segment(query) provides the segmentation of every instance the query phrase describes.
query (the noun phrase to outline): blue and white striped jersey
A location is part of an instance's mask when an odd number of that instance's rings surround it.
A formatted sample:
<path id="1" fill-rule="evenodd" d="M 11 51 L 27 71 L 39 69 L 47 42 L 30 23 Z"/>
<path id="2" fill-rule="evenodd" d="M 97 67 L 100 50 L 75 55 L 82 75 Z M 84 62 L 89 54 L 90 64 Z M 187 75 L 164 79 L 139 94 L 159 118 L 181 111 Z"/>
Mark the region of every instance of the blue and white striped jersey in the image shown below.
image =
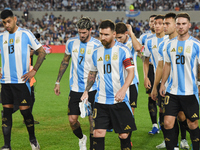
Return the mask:
<path id="1" fill-rule="evenodd" d="M 36 50 L 40 48 L 42 46 L 35 37 L 29 30 L 18 27 L 17 31 L 15 33 L 11 34 L 7 31 L 4 32 L 0 34 L 0 47 L 1 51 L 2 71 L 2 75 L 1 82 L 2 84 L 7 83 L 14 83 L 12 84 L 24 83 L 21 78 L 23 75 L 29 72 L 30 58 L 30 50 L 32 49 Z M 27 82 L 29 85 L 28 81 Z"/>
<path id="2" fill-rule="evenodd" d="M 155 72 L 157 67 L 158 61 L 159 56 L 158 47 L 161 42 L 167 38 L 168 38 L 168 35 L 165 35 L 165 36 L 161 38 L 157 38 L 156 36 L 153 36 L 146 41 L 145 46 L 144 56 L 149 57 L 153 58 L 152 59 L 152 61 L 154 68 L 154 72 Z"/>
<path id="3" fill-rule="evenodd" d="M 143 33 L 141 36 L 140 35 L 139 42 L 143 45 L 145 45 L 146 39 L 152 35 L 154 35 L 150 32 L 152 31 L 148 32 Z"/>
<path id="4" fill-rule="evenodd" d="M 171 79 L 168 86 L 166 91 L 172 94 L 177 95 L 189 95 L 198 94 L 197 79 L 197 69 L 198 59 L 200 59 L 200 42 L 196 39 L 194 37 L 190 36 L 187 40 L 184 41 L 180 41 L 176 38 L 172 40 L 167 44 L 166 49 L 165 62 L 170 62 L 171 64 Z"/>
<path id="5" fill-rule="evenodd" d="M 66 48 L 65 52 L 67 55 L 71 55 L 72 61 L 71 59 L 70 76 L 70 90 L 77 92 L 84 92 L 87 84 L 87 80 L 88 74 L 90 70 L 90 66 L 92 62 L 92 54 L 94 50 L 97 46 L 101 45 L 101 42 L 98 40 L 92 37 L 91 38 L 89 42 L 85 43 L 81 42 L 78 36 L 74 38 L 70 38 L 67 42 L 66 44 Z M 97 88 L 97 86 L 96 81 L 90 90 L 91 91 L 96 90 Z"/>
<path id="6" fill-rule="evenodd" d="M 116 102 L 114 97 L 119 90 L 120 90 L 123 85 L 125 81 L 125 77 L 124 74 L 125 70 L 124 61 L 128 59 L 128 58 L 132 58 L 131 52 L 130 52 L 129 48 L 124 45 L 123 44 L 116 41 L 115 45 L 111 48 L 107 49 L 102 46 L 98 47 L 94 52 L 92 56 L 93 61 L 93 65 L 91 65 L 91 71 L 97 71 L 98 73 L 98 84 L 97 93 L 95 98 L 95 102 L 101 103 L 104 104 L 114 104 L 119 102 Z M 128 102 L 129 100 L 127 94 L 126 94 L 124 99 L 123 102 Z M 130 65 L 130 67 L 134 67 L 134 65 Z"/>
<path id="7" fill-rule="evenodd" d="M 128 42 L 127 40 L 127 44 L 126 42 L 125 44 L 131 51 L 133 58 L 135 68 L 134 69 L 135 74 L 133 75 L 135 75 L 132 83 L 130 83 L 132 84 L 130 85 L 139 83 L 139 79 L 137 67 L 137 50 L 136 52 L 134 48 L 133 47 L 132 40 L 129 36 Z"/>

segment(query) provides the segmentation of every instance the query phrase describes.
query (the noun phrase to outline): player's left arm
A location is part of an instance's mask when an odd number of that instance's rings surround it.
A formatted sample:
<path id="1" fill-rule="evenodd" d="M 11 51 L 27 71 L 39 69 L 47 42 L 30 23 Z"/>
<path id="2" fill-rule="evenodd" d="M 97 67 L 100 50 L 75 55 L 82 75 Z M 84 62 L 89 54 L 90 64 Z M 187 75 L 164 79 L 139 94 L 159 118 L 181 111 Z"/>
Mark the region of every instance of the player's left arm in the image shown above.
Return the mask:
<path id="1" fill-rule="evenodd" d="M 200 63 L 198 63 L 198 72 L 197 76 L 198 86 L 198 91 L 200 97 Z"/>
<path id="2" fill-rule="evenodd" d="M 140 43 L 137 39 L 135 35 L 132 30 L 132 26 L 130 24 L 126 24 L 128 31 L 128 35 L 131 37 L 132 41 L 133 49 L 134 47 L 135 51 L 140 51 L 142 49 L 142 45 Z"/>
<path id="3" fill-rule="evenodd" d="M 134 65 L 132 59 L 133 58 L 127 58 L 123 63 L 125 67 L 128 74 L 125 80 L 125 83 L 124 84 L 118 92 L 116 93 L 115 98 L 116 101 L 121 102 L 123 101 L 127 90 L 134 78 Z"/>
<path id="4" fill-rule="evenodd" d="M 25 82 L 29 79 L 30 79 L 35 76 L 36 73 L 39 68 L 43 62 L 45 58 L 46 54 L 46 53 L 43 47 L 41 46 L 40 48 L 36 50 L 38 53 L 38 57 L 36 62 L 32 70 L 27 73 L 26 74 L 22 76 L 23 81 L 25 81 Z"/>

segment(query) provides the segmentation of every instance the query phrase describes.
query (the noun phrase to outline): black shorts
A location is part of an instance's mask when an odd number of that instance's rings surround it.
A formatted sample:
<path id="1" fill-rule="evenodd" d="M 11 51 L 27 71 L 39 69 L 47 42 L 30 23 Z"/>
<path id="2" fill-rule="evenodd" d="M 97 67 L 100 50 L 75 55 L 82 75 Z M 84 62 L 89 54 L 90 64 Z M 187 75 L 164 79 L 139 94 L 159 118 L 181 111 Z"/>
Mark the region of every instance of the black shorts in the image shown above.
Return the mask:
<path id="1" fill-rule="evenodd" d="M 1 89 L 1 94 L 2 104 L 4 105 L 9 104 L 13 104 L 19 106 L 30 106 L 31 104 L 31 94 L 30 87 L 25 83 L 21 83 L 23 84 L 1 84 L 2 88 Z"/>
<path id="2" fill-rule="evenodd" d="M 78 92 L 70 91 L 70 93 L 68 99 L 68 115 L 80 115 L 79 102 L 81 102 L 81 100 L 80 99 L 83 93 L 82 92 Z M 96 90 L 94 91 L 92 91 L 88 93 L 89 98 L 88 99 L 88 100 L 91 104 L 92 108 L 93 111 L 93 107 L 95 98 Z"/>
<path id="3" fill-rule="evenodd" d="M 136 108 L 137 107 L 137 103 L 138 91 L 138 84 L 132 84 L 134 85 L 130 85 L 129 88 L 129 99 L 131 107 Z"/>
<path id="4" fill-rule="evenodd" d="M 164 107 L 163 112 L 164 110 L 164 115 L 177 116 L 179 111 L 183 111 L 187 119 L 191 120 L 189 121 L 194 121 L 199 119 L 199 107 L 198 98 L 198 94 L 194 95 L 173 95 L 169 93 L 166 93 L 166 94 L 164 102 Z"/>
<path id="5" fill-rule="evenodd" d="M 164 103 L 164 99 L 166 98 L 161 96 L 159 91 L 160 87 L 161 84 L 159 83 L 157 87 L 158 97 L 157 95 L 158 99 L 156 102 L 156 103 L 162 110 Z"/>
<path id="6" fill-rule="evenodd" d="M 146 93 L 149 94 L 151 93 L 153 87 L 154 81 L 154 68 L 152 64 L 149 64 L 149 66 L 148 77 L 151 83 L 151 88 L 150 89 L 146 89 Z"/>
<path id="7" fill-rule="evenodd" d="M 128 132 L 136 130 L 135 120 L 129 103 L 127 102 L 120 102 L 122 103 L 112 104 L 114 105 L 95 103 L 94 105 L 93 118 L 94 120 L 93 125 L 94 129 L 114 129 L 115 131 L 115 133 L 128 133 Z"/>

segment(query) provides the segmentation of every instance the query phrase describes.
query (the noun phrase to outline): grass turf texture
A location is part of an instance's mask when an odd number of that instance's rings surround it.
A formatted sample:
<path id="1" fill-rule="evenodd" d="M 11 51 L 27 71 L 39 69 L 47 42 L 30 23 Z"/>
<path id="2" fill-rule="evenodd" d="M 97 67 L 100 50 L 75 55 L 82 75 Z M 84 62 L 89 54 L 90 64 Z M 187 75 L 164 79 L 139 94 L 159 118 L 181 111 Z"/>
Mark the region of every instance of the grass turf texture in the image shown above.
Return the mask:
<path id="1" fill-rule="evenodd" d="M 78 139 L 73 133 L 70 128 L 68 120 L 67 111 L 69 88 L 69 72 L 70 68 L 69 66 L 62 78 L 60 85 L 60 89 L 61 93 L 60 96 L 56 96 L 53 91 L 57 77 L 60 64 L 63 58 L 64 54 L 51 54 L 46 56 L 46 59 L 37 73 L 35 77 L 37 81 L 35 87 L 35 93 L 36 101 L 34 106 L 33 113 L 35 119 L 41 123 L 39 125 L 35 125 L 36 136 L 41 147 L 41 150 L 79 150 Z M 156 150 L 155 146 L 159 144 L 163 141 L 163 137 L 162 133 L 154 135 L 148 135 L 148 133 L 151 129 L 151 123 L 147 106 L 148 102 L 148 97 L 145 91 L 143 84 L 143 74 L 142 61 L 138 57 L 138 69 L 140 81 L 139 87 L 138 106 L 135 111 L 135 118 L 137 127 L 137 131 L 134 131 L 132 134 L 133 149 L 138 150 Z M 22 123 L 23 119 L 19 111 L 17 111 L 13 116 L 12 140 L 11 141 L 12 150 L 31 150 L 28 138 L 28 134 L 25 125 Z M 113 132 L 107 132 L 105 139 L 105 150 L 120 150 L 120 141 L 117 135 Z M 79 118 L 83 132 L 83 133 L 87 135 L 87 149 L 89 149 L 89 125 L 88 118 Z M 2 129 L 0 129 L 0 146 L 3 146 L 3 140 Z M 189 132 L 187 134 L 187 139 L 190 145 Z M 35 56 L 34 61 L 37 60 Z M 0 110 L 2 110 L 1 106 Z"/>

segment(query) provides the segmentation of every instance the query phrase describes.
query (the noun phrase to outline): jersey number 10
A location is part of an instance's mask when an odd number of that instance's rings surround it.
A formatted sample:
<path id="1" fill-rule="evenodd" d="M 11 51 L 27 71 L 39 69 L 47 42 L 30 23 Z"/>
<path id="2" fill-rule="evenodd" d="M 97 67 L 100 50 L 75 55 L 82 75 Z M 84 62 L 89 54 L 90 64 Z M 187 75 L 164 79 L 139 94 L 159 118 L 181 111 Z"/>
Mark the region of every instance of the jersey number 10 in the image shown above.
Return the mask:
<path id="1" fill-rule="evenodd" d="M 111 73 L 111 64 L 104 64 L 104 74 L 109 73 Z"/>

